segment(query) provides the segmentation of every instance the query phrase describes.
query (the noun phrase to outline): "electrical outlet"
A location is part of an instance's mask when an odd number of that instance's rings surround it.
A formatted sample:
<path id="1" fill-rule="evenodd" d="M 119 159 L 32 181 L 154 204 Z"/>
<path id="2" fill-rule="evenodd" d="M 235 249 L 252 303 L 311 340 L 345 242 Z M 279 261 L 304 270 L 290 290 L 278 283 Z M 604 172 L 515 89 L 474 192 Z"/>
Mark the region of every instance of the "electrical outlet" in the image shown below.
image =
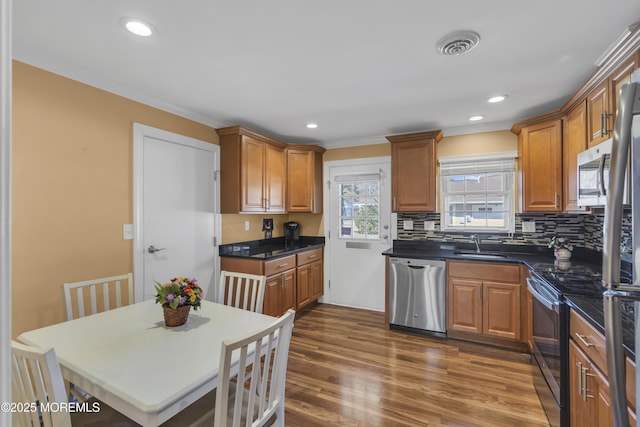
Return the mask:
<path id="1" fill-rule="evenodd" d="M 535 221 L 523 221 L 522 224 L 522 232 L 525 233 L 535 233 L 536 231 L 536 226 Z"/>
<path id="2" fill-rule="evenodd" d="M 403 230 L 412 230 L 414 229 L 414 225 L 412 220 L 404 220 L 403 223 Z"/>
<path id="3" fill-rule="evenodd" d="M 250 229 L 250 223 L 249 221 L 245 221 L 244 226 L 245 231 L 249 231 Z"/>
<path id="4" fill-rule="evenodd" d="M 424 221 L 424 227 L 425 231 L 434 231 L 435 229 L 435 222 L 433 221 Z"/>

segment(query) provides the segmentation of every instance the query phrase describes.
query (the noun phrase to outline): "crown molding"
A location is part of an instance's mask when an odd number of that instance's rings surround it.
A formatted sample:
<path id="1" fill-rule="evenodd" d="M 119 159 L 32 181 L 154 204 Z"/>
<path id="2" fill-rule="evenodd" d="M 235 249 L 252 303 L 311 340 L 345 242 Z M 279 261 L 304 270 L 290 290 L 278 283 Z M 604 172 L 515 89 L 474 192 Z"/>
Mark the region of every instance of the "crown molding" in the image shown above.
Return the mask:
<path id="1" fill-rule="evenodd" d="M 200 114 L 175 104 L 167 102 L 140 91 L 119 83 L 97 77 L 86 70 L 75 67 L 71 67 L 66 63 L 50 58 L 29 50 L 14 46 L 13 53 L 13 59 L 50 72 L 97 88 L 114 94 L 176 115 L 215 128 L 229 126 L 225 122 L 206 116 Z"/>

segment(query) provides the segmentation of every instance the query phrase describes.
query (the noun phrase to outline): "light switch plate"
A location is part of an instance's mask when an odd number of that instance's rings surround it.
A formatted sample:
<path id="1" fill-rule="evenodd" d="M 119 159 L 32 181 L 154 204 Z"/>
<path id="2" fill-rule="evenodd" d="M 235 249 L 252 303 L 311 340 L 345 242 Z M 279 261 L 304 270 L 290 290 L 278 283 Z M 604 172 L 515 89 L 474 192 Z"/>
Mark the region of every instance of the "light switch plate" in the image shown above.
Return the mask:
<path id="1" fill-rule="evenodd" d="M 424 221 L 424 227 L 425 231 L 434 231 L 435 229 L 435 222 L 433 221 Z"/>
<path id="2" fill-rule="evenodd" d="M 123 240 L 133 240 L 134 228 L 133 224 L 123 224 Z"/>
<path id="3" fill-rule="evenodd" d="M 414 225 L 412 220 L 404 220 L 403 223 L 403 230 L 412 230 L 414 229 Z"/>
<path id="4" fill-rule="evenodd" d="M 535 221 L 523 221 L 522 224 L 522 232 L 525 233 L 535 233 L 536 231 Z"/>

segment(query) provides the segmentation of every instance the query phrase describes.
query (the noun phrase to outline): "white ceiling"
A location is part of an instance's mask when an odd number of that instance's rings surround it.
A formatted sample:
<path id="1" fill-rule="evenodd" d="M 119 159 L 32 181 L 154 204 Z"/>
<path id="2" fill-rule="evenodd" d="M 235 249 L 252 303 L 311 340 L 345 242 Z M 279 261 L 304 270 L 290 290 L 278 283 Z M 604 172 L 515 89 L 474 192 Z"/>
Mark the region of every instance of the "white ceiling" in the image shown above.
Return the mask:
<path id="1" fill-rule="evenodd" d="M 628 26 L 640 19 L 640 0 L 487 0 L 430 1 L 426 0 L 60 0 L 14 0 L 14 58 L 216 127 L 241 124 L 291 143 L 319 143 L 327 147 L 384 141 L 383 135 L 438 129 L 449 135 L 510 128 L 513 122 L 558 108 L 596 71 L 595 62 Z M 444 57 L 437 53 L 435 45 L 443 36 L 458 30 L 474 30 L 482 36 L 478 47 L 463 56 Z M 151 38 L 142 38 L 126 33 L 119 21 L 125 16 L 141 18 L 153 24 L 158 32 Z M 506 103 L 488 104 L 485 100 L 496 94 L 509 94 Z M 486 115 L 485 121 L 471 125 L 467 117 L 478 114 Z M 304 128 L 307 122 L 318 122 L 317 130 Z"/>

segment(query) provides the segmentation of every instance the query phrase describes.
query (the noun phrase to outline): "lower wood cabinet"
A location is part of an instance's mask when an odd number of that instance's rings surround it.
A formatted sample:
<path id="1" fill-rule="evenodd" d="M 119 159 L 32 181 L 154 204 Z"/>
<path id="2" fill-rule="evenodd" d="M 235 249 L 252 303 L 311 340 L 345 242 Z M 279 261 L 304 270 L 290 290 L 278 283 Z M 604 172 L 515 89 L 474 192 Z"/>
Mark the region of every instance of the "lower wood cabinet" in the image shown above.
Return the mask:
<path id="1" fill-rule="evenodd" d="M 493 263 L 458 261 L 449 261 L 447 265 L 448 273 L 447 315 L 448 335 L 452 337 L 472 339 L 474 335 L 479 337 L 503 339 L 517 341 L 524 341 L 522 330 L 522 306 L 527 302 L 522 297 L 520 278 L 520 266 L 515 264 Z"/>
<path id="2" fill-rule="evenodd" d="M 247 258 L 231 257 L 221 257 L 221 270 L 233 271 L 267 276 L 264 298 L 263 314 L 274 316 L 279 316 L 283 314 L 289 309 L 299 310 L 317 300 L 323 293 L 323 248 L 315 248 L 295 254 L 265 261 Z"/>
<path id="3" fill-rule="evenodd" d="M 605 337 L 576 312 L 572 310 L 570 316 L 570 324 L 571 334 L 569 342 L 569 362 L 570 412 L 571 426 L 590 427 L 604 427 L 613 426 L 611 404 L 605 354 Z M 635 382 L 629 381 L 635 374 L 633 363 L 627 358 L 626 366 L 627 388 L 627 398 L 630 407 L 629 414 L 629 421 L 631 426 L 636 426 L 635 407 Z"/>
<path id="4" fill-rule="evenodd" d="M 292 269 L 281 273 L 267 277 L 265 290 L 263 310 L 263 314 L 275 316 L 279 316 L 289 309 L 296 309 L 296 270 Z"/>

